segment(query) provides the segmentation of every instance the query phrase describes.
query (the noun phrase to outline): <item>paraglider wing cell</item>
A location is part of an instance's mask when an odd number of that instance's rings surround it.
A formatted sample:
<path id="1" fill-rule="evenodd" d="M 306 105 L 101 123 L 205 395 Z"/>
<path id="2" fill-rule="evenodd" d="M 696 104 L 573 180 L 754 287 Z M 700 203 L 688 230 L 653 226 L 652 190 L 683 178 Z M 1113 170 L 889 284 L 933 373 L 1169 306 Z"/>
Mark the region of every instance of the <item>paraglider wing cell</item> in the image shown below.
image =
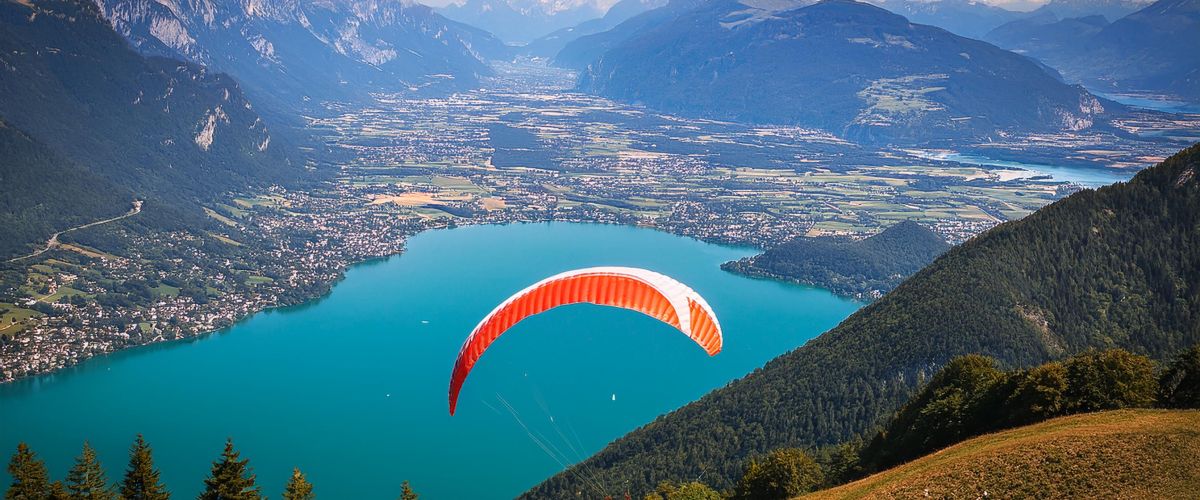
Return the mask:
<path id="1" fill-rule="evenodd" d="M 688 336 L 703 348 L 710 356 L 718 353 L 722 346 L 721 328 L 713 311 L 704 299 L 689 287 L 667 276 L 643 269 L 622 267 L 598 267 L 565 272 L 545 279 L 511 296 L 484 317 L 467 338 L 459 352 L 451 377 L 449 396 L 450 414 L 454 414 L 459 393 L 469 372 L 487 348 L 504 332 L 527 317 L 564 305 L 579 303 L 589 303 L 635 310 L 669 324 Z"/>

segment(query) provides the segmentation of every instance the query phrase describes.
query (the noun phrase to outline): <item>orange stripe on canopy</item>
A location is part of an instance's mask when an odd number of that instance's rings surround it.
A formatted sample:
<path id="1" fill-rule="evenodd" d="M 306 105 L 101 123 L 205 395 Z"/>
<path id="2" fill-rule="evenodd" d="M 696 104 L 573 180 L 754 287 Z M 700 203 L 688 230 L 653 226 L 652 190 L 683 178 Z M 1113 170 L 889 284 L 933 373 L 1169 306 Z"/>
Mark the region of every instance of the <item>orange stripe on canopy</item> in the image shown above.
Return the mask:
<path id="1" fill-rule="evenodd" d="M 722 347 L 722 334 L 717 318 L 705 300 L 689 287 L 667 276 L 643 269 L 620 267 L 597 267 L 566 272 L 543 280 L 511 296 L 481 320 L 465 341 L 458 355 L 451 377 L 449 395 L 450 415 L 454 414 L 459 394 L 468 374 L 486 349 L 507 330 L 527 317 L 564 305 L 580 303 L 589 303 L 638 311 L 675 327 L 702 347 L 710 356 L 719 353 Z"/>

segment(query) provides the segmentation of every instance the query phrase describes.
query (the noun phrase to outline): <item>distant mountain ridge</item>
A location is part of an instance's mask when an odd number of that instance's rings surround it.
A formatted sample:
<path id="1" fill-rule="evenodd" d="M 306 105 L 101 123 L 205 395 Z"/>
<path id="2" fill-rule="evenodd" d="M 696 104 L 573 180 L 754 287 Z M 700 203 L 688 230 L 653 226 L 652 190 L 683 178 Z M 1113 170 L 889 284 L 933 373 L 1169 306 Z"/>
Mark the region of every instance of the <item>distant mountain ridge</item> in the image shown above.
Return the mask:
<path id="1" fill-rule="evenodd" d="M 601 18 L 589 20 L 571 27 L 560 29 L 532 41 L 521 49 L 522 53 L 539 57 L 553 58 L 568 44 L 581 37 L 608 31 L 625 21 L 637 15 L 666 5 L 666 0 L 621 0 L 610 8 Z"/>
<path id="2" fill-rule="evenodd" d="M 1049 14 L 1061 19 L 1085 17 L 1098 15 L 1104 17 L 1110 22 L 1114 21 L 1146 7 L 1155 0 L 1052 0 L 1031 12 L 1029 16 L 1037 16 Z"/>
<path id="3" fill-rule="evenodd" d="M 604 6 L 597 2 L 585 0 L 562 0 L 550 1 L 528 0 L 465 0 L 462 4 L 453 3 L 437 10 L 447 17 L 491 32 L 506 42 L 515 43 L 529 42 L 555 31 L 577 25 L 590 20 L 601 18 L 607 10 Z"/>
<path id="4" fill-rule="evenodd" d="M 584 69 L 610 49 L 615 47 L 637 35 L 644 29 L 648 29 L 673 19 L 682 13 L 703 3 L 704 0 L 669 0 L 665 5 L 631 17 L 607 30 L 579 37 L 566 44 L 554 57 L 554 63 L 560 66 L 575 69 Z"/>
<path id="5" fill-rule="evenodd" d="M 763 9 L 732 0 L 712 0 L 699 3 L 676 2 L 634 17 L 606 33 L 578 39 L 559 52 L 558 63 L 582 69 L 578 85 L 581 90 L 686 116 L 818 127 L 853 140 L 872 142 L 915 142 L 946 138 L 987 137 L 1013 132 L 1084 131 L 1121 106 L 1099 100 L 1081 88 L 1064 85 L 1028 58 L 936 28 L 913 23 L 881 8 L 848 0 L 829 0 L 792 10 L 776 10 L 768 3 Z"/>
<path id="6" fill-rule="evenodd" d="M 1193 102 L 1200 102 L 1200 50 L 1195 49 L 1200 46 L 1200 0 L 1160 0 L 1136 12 L 1117 19 L 1038 17 L 1001 26 L 986 35 L 985 39 L 1003 47 L 1019 50 L 1041 60 L 1060 71 L 1068 81 L 1078 81 L 1106 92 L 1124 92 L 1137 91 L 1169 94 Z"/>
<path id="7" fill-rule="evenodd" d="M 444 18 L 426 6 L 405 0 L 162 0 L 97 0 L 109 22 L 143 54 L 178 58 L 234 75 L 262 104 L 290 110 L 307 108 L 323 100 L 353 100 L 379 90 L 459 89 L 473 87 L 480 76 L 490 74 L 486 60 L 507 57 L 508 49 L 497 39 L 485 32 Z"/>
<path id="8" fill-rule="evenodd" d="M 1200 145 L 1195 145 L 1136 175 L 1131 181 L 1074 194 L 1017 221 L 1004 223 L 948 251 L 883 298 L 859 310 L 836 327 L 746 376 L 646 425 L 609 444 L 605 449 L 526 492 L 524 498 L 563 498 L 594 484 L 613 495 L 651 491 L 660 480 L 700 477 L 717 489 L 728 487 L 741 474 L 745 459 L 779 447 L 808 447 L 840 443 L 877 425 L 908 399 L 915 388 L 953 357 L 974 352 L 996 358 L 1005 367 L 1027 367 L 1093 348 L 1117 347 L 1159 359 L 1169 358 L 1200 340 L 1200 237 L 1194 225 L 1200 217 Z"/>
<path id="9" fill-rule="evenodd" d="M 911 0 L 869 0 L 868 2 L 903 16 L 913 22 L 940 27 L 961 36 L 978 39 L 991 30 L 1005 23 L 1024 17 L 1026 13 L 1013 11 L 974 0 L 937 0 L 933 1 Z"/>

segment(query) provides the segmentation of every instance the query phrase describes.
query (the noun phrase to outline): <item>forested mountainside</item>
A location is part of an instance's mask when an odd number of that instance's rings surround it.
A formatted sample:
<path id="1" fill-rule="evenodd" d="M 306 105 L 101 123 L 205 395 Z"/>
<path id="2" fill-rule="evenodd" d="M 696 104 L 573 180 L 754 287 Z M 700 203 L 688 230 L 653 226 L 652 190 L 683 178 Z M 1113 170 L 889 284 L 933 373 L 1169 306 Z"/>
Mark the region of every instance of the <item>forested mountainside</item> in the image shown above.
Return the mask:
<path id="1" fill-rule="evenodd" d="M 29 250 L 31 243 L 44 243 L 47 236 L 62 229 L 88 223 L 98 219 L 116 216 L 130 209 L 133 196 L 129 190 L 119 187 L 56 153 L 46 146 L 0 120 L 0 185 L 4 186 L 6 196 L 0 197 L 0 227 L 5 228 L 4 238 L 0 238 L 0 256 L 15 255 Z"/>
<path id="2" fill-rule="evenodd" d="M 874 298 L 893 289 L 906 278 L 930 263 L 951 247 L 939 235 L 916 222 L 905 221 L 887 228 L 879 233 L 861 240 L 854 240 L 836 237 L 801 237 L 769 249 L 762 254 L 723 264 L 724 269 L 745 274 L 787 280 L 827 288 L 837 293 L 864 298 Z"/>
<path id="3" fill-rule="evenodd" d="M 160 2 L 153 0 L 98 0 L 106 18 L 142 54 L 175 57 L 235 76 L 258 104 L 288 111 L 312 111 L 321 101 L 365 99 L 371 91 L 470 88 L 481 75 L 491 74 L 486 59 L 506 57 L 509 49 L 489 33 L 442 17 L 429 7 L 406 0 L 367 0 L 351 2 L 326 2 L 314 0 L 204 0 L 181 2 Z"/>
<path id="4" fill-rule="evenodd" d="M 996 28 L 982 38 L 999 46 L 1029 54 L 1044 54 L 1064 50 L 1067 46 L 1096 35 L 1109 24 L 1105 17 L 1098 15 L 1061 19 L 1051 14 L 1044 16 L 1036 16 L 1011 22 Z"/>
<path id="5" fill-rule="evenodd" d="M 1200 44 L 1200 0 L 1161 0 L 1119 19 L 1084 18 L 1036 17 L 1002 26 L 986 35 L 985 39 L 1003 47 L 1022 51 L 1040 59 L 1060 71 L 1067 80 L 1082 82 L 1101 91 L 1114 92 L 1142 91 L 1168 94 L 1192 101 L 1200 100 L 1200 50 L 1195 50 Z"/>
<path id="6" fill-rule="evenodd" d="M 849 0 L 829 0 L 793 10 L 760 9 L 732 0 L 714 0 L 672 16 L 673 6 L 646 13 L 670 18 L 650 23 L 605 51 L 581 72 L 579 89 L 688 116 L 817 127 L 856 141 L 904 142 L 937 139 L 990 137 L 1011 132 L 1050 132 L 1086 130 L 1121 107 L 1098 99 L 1082 88 L 1062 83 L 1026 57 L 930 26 L 911 23 L 903 17 L 871 5 Z M 646 23 L 647 17 L 637 16 L 612 31 L 631 29 L 630 23 Z M 559 58 L 575 57 L 567 47 Z"/>
<path id="7" fill-rule="evenodd" d="M 0 1 L 0 96 L 0 119 L 15 131 L 6 132 L 5 140 L 14 156 L 6 158 L 6 177 L 20 179 L 30 192 L 48 192 L 63 189 L 62 196 L 72 193 L 74 208 L 44 206 L 18 214 L 25 228 L 10 228 L 20 241 L 8 245 L 10 251 L 42 242 L 54 231 L 76 224 L 83 218 L 126 212 L 135 197 L 166 206 L 182 206 L 216 194 L 258 186 L 298 182 L 304 172 L 276 140 L 231 78 L 182 61 L 139 56 L 104 20 L 96 6 L 84 0 L 37 0 L 30 2 Z M 94 177 L 105 180 L 89 186 L 69 187 L 76 182 L 93 182 Z M 126 199 L 110 207 L 115 193 Z M 44 199 L 47 205 L 63 198 L 52 196 Z"/>
<path id="8" fill-rule="evenodd" d="M 886 296 L 860 310 L 837 327 L 747 376 L 620 438 L 589 459 L 553 477 L 526 493 L 529 498 L 567 497 L 582 488 L 583 474 L 609 491 L 650 491 L 659 480 L 702 476 L 718 489 L 732 485 L 747 457 L 781 447 L 835 444 L 874 427 L 906 401 L 915 387 L 953 357 L 974 352 L 993 357 L 1008 367 L 1028 366 L 1095 347 L 1118 347 L 1162 359 L 1200 341 L 1200 262 L 1198 221 L 1200 217 L 1200 144 L 1136 175 L 1130 182 L 1075 193 L 1020 220 L 1002 224 L 947 252 Z"/>

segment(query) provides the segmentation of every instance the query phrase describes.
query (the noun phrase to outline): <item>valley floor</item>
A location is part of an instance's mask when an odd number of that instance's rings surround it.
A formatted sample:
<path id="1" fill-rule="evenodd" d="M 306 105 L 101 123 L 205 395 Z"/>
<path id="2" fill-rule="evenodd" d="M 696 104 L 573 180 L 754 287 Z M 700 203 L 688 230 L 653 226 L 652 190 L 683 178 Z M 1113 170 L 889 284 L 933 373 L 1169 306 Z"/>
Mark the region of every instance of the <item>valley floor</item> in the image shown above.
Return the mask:
<path id="1" fill-rule="evenodd" d="M 405 238 L 422 230 L 466 224 L 556 220 L 641 225 L 714 242 L 767 248 L 801 235 L 869 235 L 904 219 L 922 222 L 952 242 L 960 242 L 1003 221 L 1019 218 L 1084 186 L 999 166 L 971 165 L 930 158 L 929 151 L 863 147 L 818 130 L 682 119 L 570 91 L 573 75 L 535 63 L 506 65 L 484 88 L 444 98 L 380 95 L 375 106 L 355 109 L 330 105 L 331 118 L 313 119 L 310 130 L 348 158 L 330 182 L 310 191 L 271 190 L 259 193 L 232 193 L 206 210 L 221 229 L 202 234 L 183 232 L 148 233 L 127 221 L 77 231 L 50 251 L 5 267 L 2 282 L 22 298 L 0 306 L 0 381 L 57 370 L 92 356 L 131 346 L 193 336 L 218 329 L 265 308 L 300 303 L 324 294 L 350 263 L 401 252 Z M 1181 115 L 1168 119 L 1149 115 L 1129 129 L 1157 131 L 1142 140 L 1101 133 L 1016 138 L 1004 143 L 960 145 L 961 152 L 1043 163 L 1058 157 L 1081 171 L 1115 169 L 1127 176 L 1184 146 L 1181 137 L 1198 136 L 1200 116 Z"/>

